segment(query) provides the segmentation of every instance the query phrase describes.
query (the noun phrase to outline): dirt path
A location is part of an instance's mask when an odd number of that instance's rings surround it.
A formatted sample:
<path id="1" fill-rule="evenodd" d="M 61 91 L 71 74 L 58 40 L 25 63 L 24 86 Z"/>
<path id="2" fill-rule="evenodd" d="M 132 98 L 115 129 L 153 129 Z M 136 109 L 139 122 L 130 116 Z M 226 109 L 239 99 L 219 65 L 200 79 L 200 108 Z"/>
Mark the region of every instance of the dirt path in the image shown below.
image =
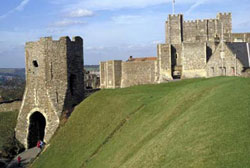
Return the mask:
<path id="1" fill-rule="evenodd" d="M 25 151 L 17 156 L 11 161 L 7 167 L 8 168 L 17 168 L 18 166 L 17 157 L 20 156 L 21 156 L 21 167 L 26 167 L 26 165 L 28 165 L 32 160 L 36 158 L 41 151 L 42 150 L 36 147 L 29 149 Z"/>

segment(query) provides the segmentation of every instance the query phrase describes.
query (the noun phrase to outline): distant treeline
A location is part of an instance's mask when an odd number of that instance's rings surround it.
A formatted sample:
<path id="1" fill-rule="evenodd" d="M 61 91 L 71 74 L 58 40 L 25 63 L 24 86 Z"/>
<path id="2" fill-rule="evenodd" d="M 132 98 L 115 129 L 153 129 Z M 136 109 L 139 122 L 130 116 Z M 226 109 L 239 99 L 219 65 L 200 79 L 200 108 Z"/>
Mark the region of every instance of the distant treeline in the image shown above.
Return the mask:
<path id="1" fill-rule="evenodd" d="M 84 69 L 87 71 L 99 71 L 99 65 L 84 65 Z"/>
<path id="2" fill-rule="evenodd" d="M 0 68 L 0 75 L 5 76 L 14 76 L 25 77 L 25 68 Z M 84 68 L 89 71 L 99 71 L 99 65 L 84 65 Z"/>
<path id="3" fill-rule="evenodd" d="M 11 76 L 25 78 L 25 69 L 23 68 L 0 68 L 0 76 Z"/>

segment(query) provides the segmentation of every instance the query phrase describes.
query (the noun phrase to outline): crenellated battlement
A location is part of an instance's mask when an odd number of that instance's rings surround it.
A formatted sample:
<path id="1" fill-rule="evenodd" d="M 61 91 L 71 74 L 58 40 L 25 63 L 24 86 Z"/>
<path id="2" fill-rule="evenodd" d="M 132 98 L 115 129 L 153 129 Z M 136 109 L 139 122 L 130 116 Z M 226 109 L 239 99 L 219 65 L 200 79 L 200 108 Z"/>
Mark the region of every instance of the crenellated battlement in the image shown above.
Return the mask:
<path id="1" fill-rule="evenodd" d="M 232 15 L 229 11 L 228 13 L 224 12 L 226 13 L 218 13 L 216 17 L 216 18 L 201 19 L 193 20 L 186 20 L 182 19 L 184 18 L 182 14 L 169 15 L 169 19 L 166 23 L 166 39 L 167 43 L 173 42 L 177 44 L 187 41 L 190 42 L 211 40 L 212 41 L 214 40 L 215 34 L 220 37 L 221 31 L 221 26 L 223 23 L 224 27 L 224 32 L 227 33 L 231 33 L 232 31 Z M 176 35 L 177 32 L 182 32 L 177 34 Z"/>
<path id="2" fill-rule="evenodd" d="M 218 17 L 225 16 L 229 17 L 227 16 L 232 16 L 232 13 L 230 12 L 226 12 L 222 13 L 218 13 L 217 16 Z"/>
<path id="3" fill-rule="evenodd" d="M 178 17 L 184 15 L 182 14 L 169 14 L 169 17 Z"/>
<path id="4" fill-rule="evenodd" d="M 62 44 L 65 43 L 65 45 L 70 43 L 78 45 L 78 44 L 81 45 L 82 45 L 83 41 L 83 39 L 81 37 L 77 36 L 72 37 L 72 41 L 70 38 L 71 37 L 65 36 L 61 37 L 57 40 L 55 40 L 51 37 L 53 36 L 48 36 L 50 37 L 41 37 L 38 41 L 34 41 L 26 42 L 26 45 L 32 45 L 30 44 L 49 42 L 54 43 L 58 43 L 58 42 Z"/>
<path id="5" fill-rule="evenodd" d="M 197 23 L 204 23 L 208 21 L 205 19 L 201 19 L 203 20 L 196 20 Z"/>
<path id="6" fill-rule="evenodd" d="M 53 36 L 48 36 L 50 37 L 41 37 L 39 41 L 56 41 L 54 42 L 59 41 L 70 41 L 71 42 L 82 41 L 82 38 L 78 36 L 73 36 L 71 41 L 71 38 L 68 36 L 63 36 L 58 39 L 59 40 L 55 40 L 51 37 Z"/>

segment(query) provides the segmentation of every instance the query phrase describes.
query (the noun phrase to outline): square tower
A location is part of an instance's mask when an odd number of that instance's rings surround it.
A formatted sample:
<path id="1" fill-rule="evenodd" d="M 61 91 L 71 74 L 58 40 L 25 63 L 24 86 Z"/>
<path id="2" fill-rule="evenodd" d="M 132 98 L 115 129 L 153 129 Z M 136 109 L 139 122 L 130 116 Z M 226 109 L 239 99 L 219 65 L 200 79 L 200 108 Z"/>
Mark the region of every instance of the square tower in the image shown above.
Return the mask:
<path id="1" fill-rule="evenodd" d="M 183 40 L 183 15 L 181 14 L 177 14 L 179 15 L 169 15 L 168 17 L 168 21 L 166 21 L 166 43 L 169 44 L 181 44 Z"/>
<path id="2" fill-rule="evenodd" d="M 16 136 L 19 141 L 24 144 L 26 148 L 33 147 L 36 143 L 37 140 L 44 140 L 46 143 L 50 139 L 58 127 L 60 118 L 64 112 L 71 110 L 76 105 L 81 102 L 84 96 L 83 71 L 83 41 L 81 37 L 74 37 L 72 42 L 69 37 L 61 37 L 58 41 L 54 41 L 51 37 L 45 37 L 36 42 L 27 42 L 25 47 L 26 63 L 26 86 L 22 104 L 19 114 L 16 129 Z M 38 123 L 44 119 L 45 123 Z"/>

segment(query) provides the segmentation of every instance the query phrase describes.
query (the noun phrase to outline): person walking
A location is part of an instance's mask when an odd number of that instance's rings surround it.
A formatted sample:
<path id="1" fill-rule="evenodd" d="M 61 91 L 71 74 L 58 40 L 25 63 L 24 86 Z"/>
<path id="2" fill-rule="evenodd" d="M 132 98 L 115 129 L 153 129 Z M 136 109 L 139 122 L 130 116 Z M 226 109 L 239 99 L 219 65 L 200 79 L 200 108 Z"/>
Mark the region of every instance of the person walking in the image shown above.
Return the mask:
<path id="1" fill-rule="evenodd" d="M 41 144 L 40 139 L 37 143 L 37 148 L 41 148 Z"/>
<path id="2" fill-rule="evenodd" d="M 40 141 L 40 149 L 42 149 L 44 145 L 44 142 L 42 141 Z"/>
<path id="3" fill-rule="evenodd" d="M 19 156 L 17 157 L 18 167 L 21 167 L 21 156 Z"/>

